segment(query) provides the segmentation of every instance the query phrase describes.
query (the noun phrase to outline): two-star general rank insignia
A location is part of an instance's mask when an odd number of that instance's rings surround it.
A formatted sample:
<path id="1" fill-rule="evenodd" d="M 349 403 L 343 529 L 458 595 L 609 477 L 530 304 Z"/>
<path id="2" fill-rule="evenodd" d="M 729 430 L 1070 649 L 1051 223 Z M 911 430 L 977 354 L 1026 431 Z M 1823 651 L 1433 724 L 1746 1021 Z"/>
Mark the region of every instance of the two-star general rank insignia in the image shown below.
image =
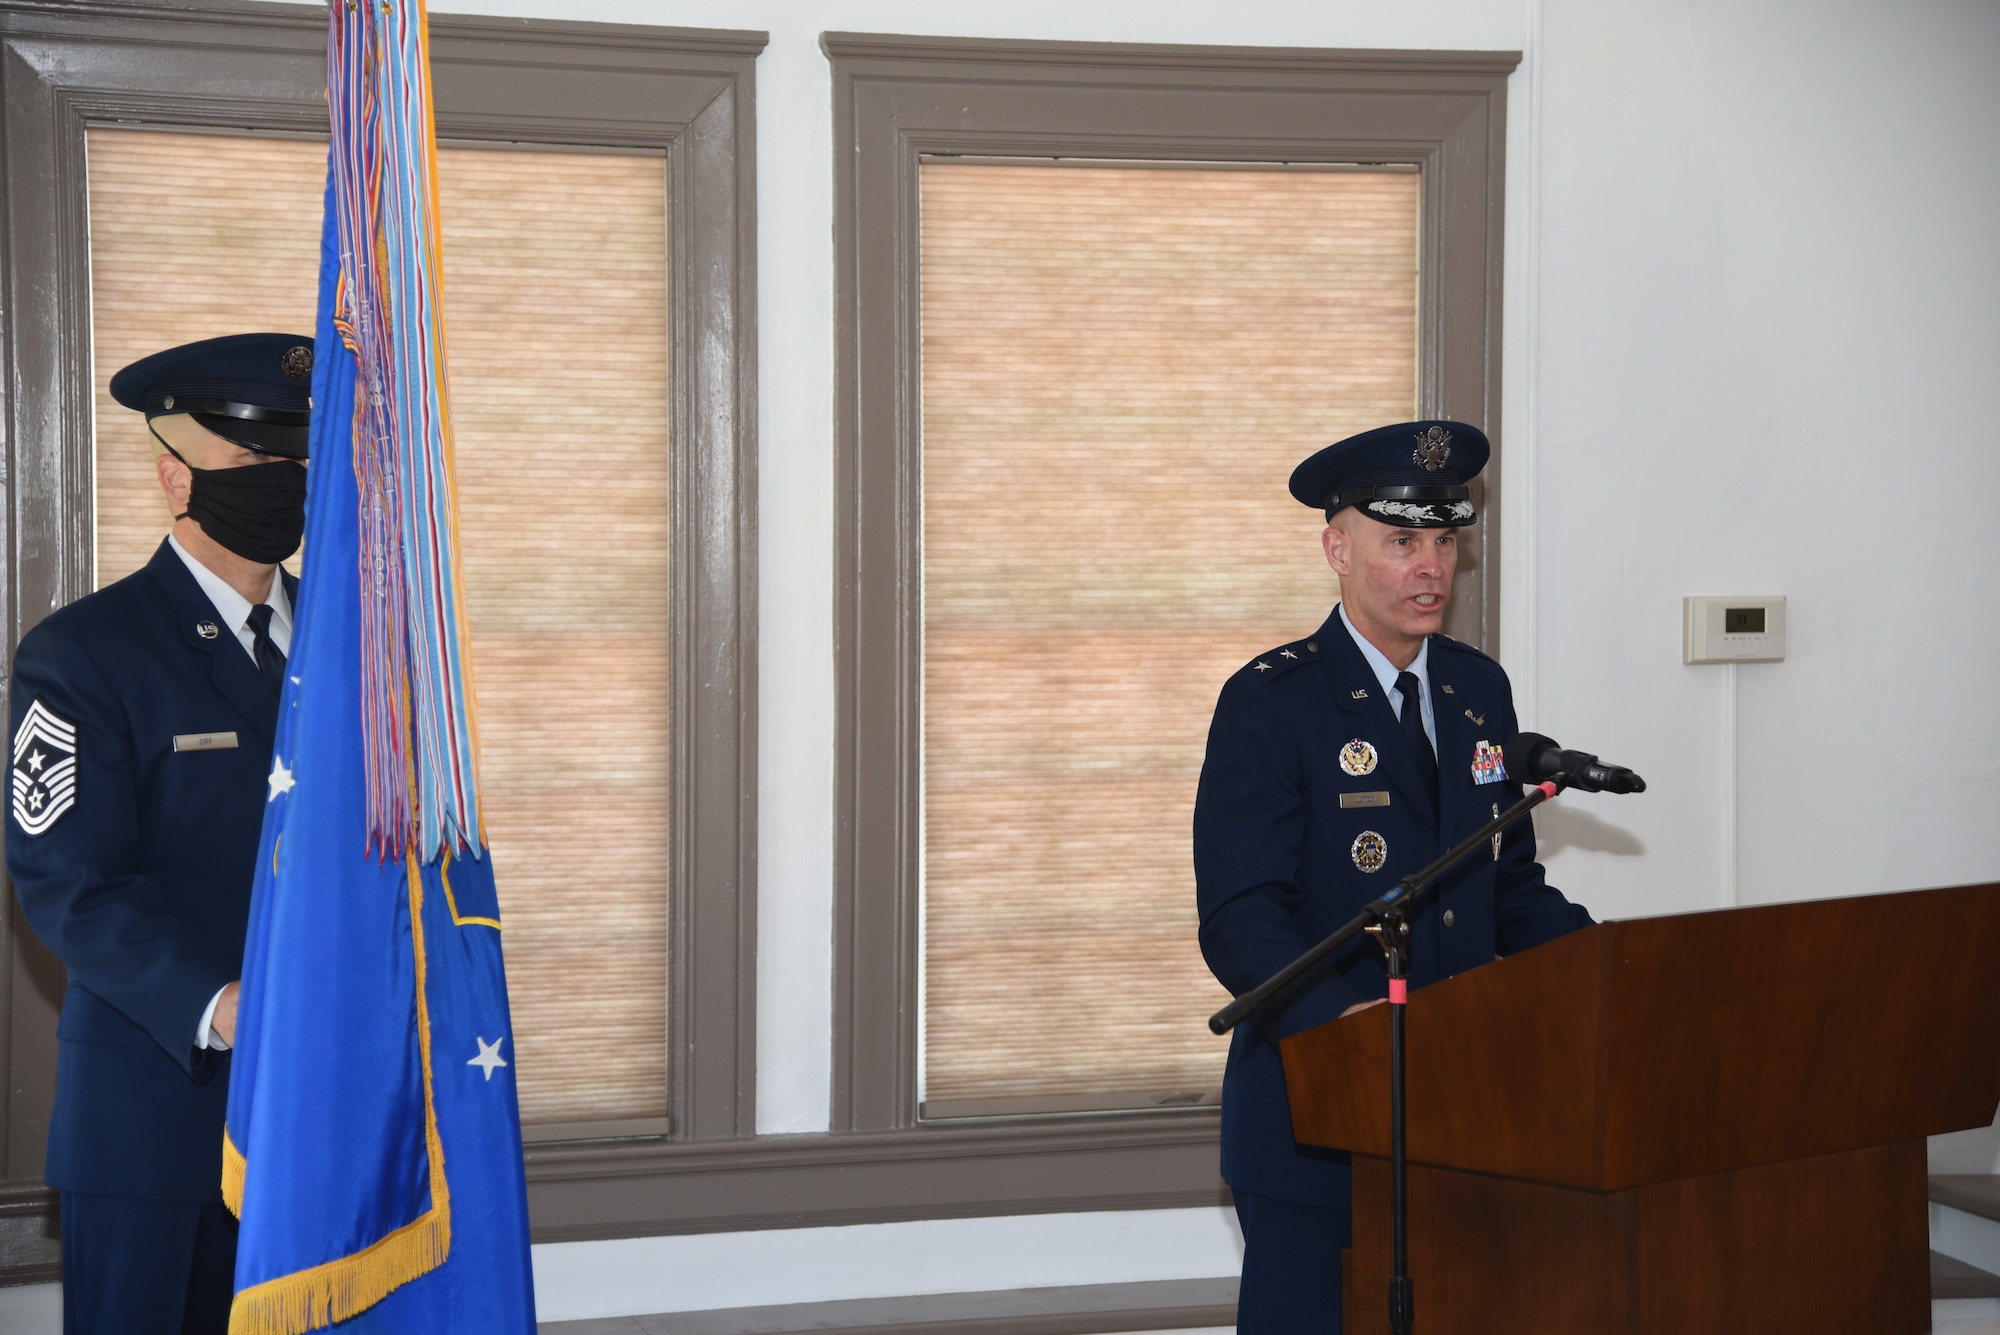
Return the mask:
<path id="1" fill-rule="evenodd" d="M 32 702 L 13 738 L 11 781 L 13 815 L 25 835 L 41 836 L 74 805 L 76 781 L 76 727 L 47 710 L 38 699 Z"/>

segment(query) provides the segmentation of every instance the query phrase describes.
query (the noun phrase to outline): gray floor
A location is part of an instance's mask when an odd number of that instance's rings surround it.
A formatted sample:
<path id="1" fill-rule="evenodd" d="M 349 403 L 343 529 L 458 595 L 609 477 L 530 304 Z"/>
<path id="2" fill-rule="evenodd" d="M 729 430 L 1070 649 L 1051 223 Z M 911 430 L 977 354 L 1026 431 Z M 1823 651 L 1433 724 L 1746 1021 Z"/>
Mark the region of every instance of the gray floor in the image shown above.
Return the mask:
<path id="1" fill-rule="evenodd" d="M 854 1335 L 919 1335 L 923 1331 L 948 1329 L 956 1335 L 1094 1335 L 1098 1332 L 1142 1332 L 1229 1327 L 1234 1322 L 1235 1279 L 1204 1279 L 904 1297 L 541 1324 L 540 1335 L 793 1335 L 797 1332 L 839 1331 Z"/>

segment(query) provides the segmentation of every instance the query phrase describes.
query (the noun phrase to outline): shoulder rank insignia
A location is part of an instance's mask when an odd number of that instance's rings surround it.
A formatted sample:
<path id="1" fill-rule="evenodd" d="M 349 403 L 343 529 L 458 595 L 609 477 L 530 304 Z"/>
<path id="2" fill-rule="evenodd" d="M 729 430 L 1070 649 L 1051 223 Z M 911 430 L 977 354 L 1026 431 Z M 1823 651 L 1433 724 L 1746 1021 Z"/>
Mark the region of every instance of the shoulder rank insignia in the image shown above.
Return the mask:
<path id="1" fill-rule="evenodd" d="M 1503 754 L 1500 748 L 1483 739 L 1476 743 L 1471 766 L 1472 779 L 1477 786 L 1502 782 L 1507 778 Z"/>
<path id="2" fill-rule="evenodd" d="M 1351 856 L 1357 868 L 1364 873 L 1371 873 L 1378 870 L 1386 863 L 1387 851 L 1386 841 L 1382 835 L 1372 830 L 1364 830 L 1355 839 L 1351 847 Z"/>
<path id="3" fill-rule="evenodd" d="M 1357 777 L 1368 775 L 1376 769 L 1379 755 L 1373 745 L 1359 738 L 1348 741 L 1339 752 L 1339 762 L 1344 774 Z"/>
<path id="4" fill-rule="evenodd" d="M 1254 669 L 1260 673 L 1270 671 L 1273 666 L 1266 661 L 1260 660 L 1254 664 Z"/>
<path id="5" fill-rule="evenodd" d="M 31 702 L 13 739 L 11 775 L 12 807 L 15 820 L 25 834 L 38 837 L 49 829 L 75 804 L 77 743 L 75 726 L 47 710 L 38 699 Z"/>

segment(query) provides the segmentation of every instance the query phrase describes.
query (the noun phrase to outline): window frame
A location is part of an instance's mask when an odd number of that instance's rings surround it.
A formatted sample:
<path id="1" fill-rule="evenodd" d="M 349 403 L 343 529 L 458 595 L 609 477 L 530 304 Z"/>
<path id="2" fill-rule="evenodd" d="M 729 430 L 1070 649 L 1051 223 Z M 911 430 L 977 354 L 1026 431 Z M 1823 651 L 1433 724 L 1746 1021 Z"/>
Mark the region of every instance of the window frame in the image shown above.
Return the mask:
<path id="1" fill-rule="evenodd" d="M 755 1132 L 756 415 L 754 67 L 765 33 L 433 15 L 431 55 L 438 136 L 443 140 L 641 148 L 667 157 L 672 471 L 672 812 L 667 1105 L 674 1144 L 725 1141 Z M 156 10 L 88 0 L 55 10 L 0 9 L 0 99 L 4 99 L 6 217 L 0 255 L 0 347 L 11 389 L 0 411 L 8 494 L 0 517 L 6 652 L 45 614 L 93 589 L 93 392 L 85 128 L 132 125 L 325 135 L 325 18 L 289 4 Z M 55 1026 L 64 971 L 25 928 L 8 885 L 0 909 L 0 1060 L 9 1078 L 0 1120 L 0 1284 L 56 1277 L 55 1198 L 40 1182 L 55 1069 Z M 559 1134 L 608 1138 L 629 1127 L 574 1123 Z M 549 1147 L 530 1142 L 530 1163 Z"/>
<path id="2" fill-rule="evenodd" d="M 919 1142 L 975 1134 L 974 1127 L 918 1120 L 921 699 L 918 170 L 924 158 L 1074 158 L 1133 161 L 1401 163 L 1420 169 L 1419 412 L 1483 423 L 1495 442 L 1495 463 L 1475 485 L 1483 512 L 1459 575 L 1450 632 L 1493 653 L 1498 648 L 1500 347 L 1506 84 L 1520 53 L 1139 45 L 826 33 L 821 44 L 833 63 L 835 120 L 837 658 L 834 1129 Z M 1075 1202 L 1116 1196 L 1133 1204 L 1172 1205 L 1217 1189 L 1215 1110 L 1043 1117 L 1012 1124 L 1021 1145 L 1074 1145 L 1067 1191 Z M 1135 1151 L 1146 1150 L 1162 1173 L 1147 1181 L 1130 1176 Z"/>

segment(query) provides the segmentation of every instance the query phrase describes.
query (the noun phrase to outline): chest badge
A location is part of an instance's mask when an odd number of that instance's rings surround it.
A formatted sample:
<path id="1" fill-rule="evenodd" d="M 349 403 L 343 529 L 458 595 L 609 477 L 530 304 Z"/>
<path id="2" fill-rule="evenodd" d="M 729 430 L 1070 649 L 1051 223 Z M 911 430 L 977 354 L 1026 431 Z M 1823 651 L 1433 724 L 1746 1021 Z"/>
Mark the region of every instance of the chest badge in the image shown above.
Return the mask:
<path id="1" fill-rule="evenodd" d="M 1357 868 L 1364 873 L 1372 873 L 1382 868 L 1386 861 L 1387 853 L 1387 843 L 1382 835 L 1374 831 L 1364 830 L 1355 839 L 1351 847 L 1351 856 Z"/>
<path id="2" fill-rule="evenodd" d="M 212 621 L 204 620 L 197 623 L 195 627 L 196 633 L 205 640 L 212 640 L 217 638 L 220 633 L 219 627 Z"/>
<path id="3" fill-rule="evenodd" d="M 1362 739 L 1352 739 L 1344 745 L 1339 754 L 1339 764 L 1346 775 L 1357 777 L 1368 775 L 1376 769 L 1378 762 L 1378 755 L 1373 745 Z"/>
<path id="4" fill-rule="evenodd" d="M 1476 743 L 1471 765 L 1471 775 L 1476 786 L 1504 782 L 1507 778 L 1502 750 L 1484 739 Z"/>

